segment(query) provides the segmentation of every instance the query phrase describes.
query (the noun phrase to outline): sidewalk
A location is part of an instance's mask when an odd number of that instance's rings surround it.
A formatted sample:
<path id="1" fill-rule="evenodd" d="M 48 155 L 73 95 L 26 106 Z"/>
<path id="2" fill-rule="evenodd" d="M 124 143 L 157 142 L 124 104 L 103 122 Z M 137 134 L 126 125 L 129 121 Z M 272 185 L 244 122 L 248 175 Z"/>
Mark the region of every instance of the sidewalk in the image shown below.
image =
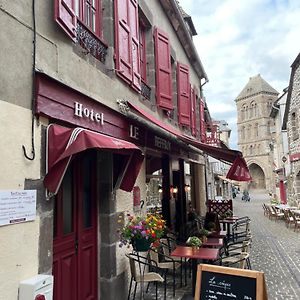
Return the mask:
<path id="1" fill-rule="evenodd" d="M 261 191 L 256 193 L 250 192 L 251 202 L 245 202 L 241 200 L 242 194 L 238 194 L 236 198 L 233 200 L 234 214 L 240 216 L 249 216 L 251 220 L 250 226 L 253 237 L 253 242 L 250 257 L 253 270 L 261 271 L 265 273 L 268 295 L 268 300 L 296 300 L 300 299 L 300 229 L 297 233 L 291 228 L 286 228 L 284 221 L 272 221 L 265 217 L 263 213 L 262 202 L 269 202 L 269 197 L 266 191 Z M 194 299 L 191 297 L 184 297 L 185 294 L 191 293 L 191 279 L 188 277 L 188 286 L 180 288 L 179 283 L 180 281 L 178 277 L 177 281 L 176 296 L 173 298 L 172 289 L 172 281 L 168 282 L 167 295 L 167 299 L 178 300 L 189 300 Z M 155 299 L 155 290 L 153 285 L 151 285 L 149 293 L 145 294 L 145 299 Z M 158 299 L 163 299 L 163 286 L 159 286 L 159 292 Z M 140 296 L 137 290 L 136 300 Z"/>

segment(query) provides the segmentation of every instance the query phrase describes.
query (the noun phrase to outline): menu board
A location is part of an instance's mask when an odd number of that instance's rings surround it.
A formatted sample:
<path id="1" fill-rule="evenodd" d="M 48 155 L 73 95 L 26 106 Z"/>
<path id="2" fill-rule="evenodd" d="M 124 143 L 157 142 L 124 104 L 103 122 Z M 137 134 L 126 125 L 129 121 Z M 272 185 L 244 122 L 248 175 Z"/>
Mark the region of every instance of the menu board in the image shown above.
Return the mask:
<path id="1" fill-rule="evenodd" d="M 34 220 L 36 216 L 36 190 L 13 190 L 9 191 L 0 191 L 0 226 L 5 225 L 14 224 Z"/>
<path id="2" fill-rule="evenodd" d="M 195 296 L 194 300 L 229 300 L 233 299 L 246 300 L 267 300 L 267 295 L 264 277 L 264 273 L 256 271 L 210 265 L 202 265 L 204 264 L 198 266 Z"/>

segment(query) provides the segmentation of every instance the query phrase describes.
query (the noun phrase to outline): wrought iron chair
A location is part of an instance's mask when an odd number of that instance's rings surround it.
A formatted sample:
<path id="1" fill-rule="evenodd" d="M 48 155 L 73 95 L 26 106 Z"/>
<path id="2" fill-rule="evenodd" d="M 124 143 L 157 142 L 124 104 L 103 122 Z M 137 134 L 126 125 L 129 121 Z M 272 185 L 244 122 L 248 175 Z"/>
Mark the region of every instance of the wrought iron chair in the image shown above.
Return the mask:
<path id="1" fill-rule="evenodd" d="M 156 266 L 166 275 L 167 271 L 171 271 L 172 272 L 173 282 L 173 296 L 175 296 L 176 278 L 176 271 L 181 265 L 180 263 L 176 261 L 171 257 L 161 252 L 157 249 L 150 249 L 149 254 L 150 259 L 155 262 L 155 266 Z M 165 280 L 166 282 L 166 278 L 165 276 Z"/>
<path id="2" fill-rule="evenodd" d="M 135 299 L 137 284 L 141 284 L 141 296 L 144 293 L 143 284 L 147 282 L 147 287 L 146 292 L 148 292 L 149 286 L 151 282 L 155 283 L 156 296 L 156 300 L 158 299 L 158 288 L 157 283 L 164 283 L 164 299 L 166 299 L 166 283 L 165 278 L 162 277 L 158 272 L 157 264 L 148 257 L 138 256 L 140 255 L 132 253 L 130 254 L 126 254 L 129 260 L 130 269 L 131 273 L 131 277 L 128 294 L 128 300 L 130 299 L 132 286 L 133 282 L 135 282 L 134 292 L 133 295 L 133 299 Z"/>

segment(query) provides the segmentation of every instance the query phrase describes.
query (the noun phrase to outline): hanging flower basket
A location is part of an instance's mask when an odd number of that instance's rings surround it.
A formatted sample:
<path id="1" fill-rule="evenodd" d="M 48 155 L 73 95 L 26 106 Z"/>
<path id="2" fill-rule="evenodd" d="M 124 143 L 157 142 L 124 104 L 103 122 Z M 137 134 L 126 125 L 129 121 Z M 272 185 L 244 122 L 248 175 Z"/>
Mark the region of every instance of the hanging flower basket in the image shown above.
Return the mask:
<path id="1" fill-rule="evenodd" d="M 129 214 L 127 216 L 128 220 L 120 230 L 120 247 L 131 244 L 136 251 L 147 251 L 150 247 L 152 243 L 155 244 L 164 234 L 166 228 L 165 225 L 165 221 L 163 220 L 161 215 L 154 213 L 150 213 L 144 216 L 133 216 Z M 119 223 L 124 223 L 121 219 Z"/>
<path id="2" fill-rule="evenodd" d="M 143 252 L 144 251 L 148 251 L 152 243 L 151 240 L 144 238 L 137 238 L 132 240 L 132 245 L 134 250 L 137 251 Z"/>

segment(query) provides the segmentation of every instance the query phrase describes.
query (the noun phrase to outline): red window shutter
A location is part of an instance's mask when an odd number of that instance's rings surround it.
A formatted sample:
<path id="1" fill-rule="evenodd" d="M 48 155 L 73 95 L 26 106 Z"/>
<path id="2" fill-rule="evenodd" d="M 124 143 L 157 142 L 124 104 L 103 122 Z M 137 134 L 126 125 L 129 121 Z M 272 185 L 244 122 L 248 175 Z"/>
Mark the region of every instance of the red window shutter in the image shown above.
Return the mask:
<path id="1" fill-rule="evenodd" d="M 191 87 L 191 119 L 191 125 L 192 135 L 195 136 L 196 136 L 196 91 Z"/>
<path id="2" fill-rule="evenodd" d="M 133 71 L 132 84 L 133 88 L 134 88 L 139 91 L 141 90 L 141 84 L 140 65 L 139 44 L 139 32 L 138 11 L 138 5 L 137 0 L 129 0 L 129 12 L 130 30 L 132 42 L 131 46 L 132 56 L 132 67 Z"/>
<path id="3" fill-rule="evenodd" d="M 204 107 L 204 102 L 201 98 L 200 101 L 200 141 L 204 143 L 206 143 L 206 128 L 205 124 Z"/>
<path id="4" fill-rule="evenodd" d="M 155 45 L 155 52 L 156 74 L 156 100 L 158 106 L 164 109 L 171 110 L 173 109 L 172 96 L 172 80 L 171 67 L 170 46 L 169 39 L 166 33 L 155 27 L 154 37 Z"/>
<path id="5" fill-rule="evenodd" d="M 191 105 L 190 92 L 189 70 L 189 66 L 179 63 L 177 63 L 177 76 L 178 98 L 178 109 L 179 123 L 183 125 L 190 126 Z"/>
<path id="6" fill-rule="evenodd" d="M 129 0 L 115 0 L 115 42 L 116 68 L 117 74 L 123 78 L 126 81 L 130 83 L 132 82 L 132 65 L 131 38 L 130 34 L 129 13 Z"/>
<path id="7" fill-rule="evenodd" d="M 77 19 L 74 10 L 74 0 L 55 0 L 54 3 L 54 19 L 72 39 L 75 40 L 76 36 L 76 21 Z"/>

